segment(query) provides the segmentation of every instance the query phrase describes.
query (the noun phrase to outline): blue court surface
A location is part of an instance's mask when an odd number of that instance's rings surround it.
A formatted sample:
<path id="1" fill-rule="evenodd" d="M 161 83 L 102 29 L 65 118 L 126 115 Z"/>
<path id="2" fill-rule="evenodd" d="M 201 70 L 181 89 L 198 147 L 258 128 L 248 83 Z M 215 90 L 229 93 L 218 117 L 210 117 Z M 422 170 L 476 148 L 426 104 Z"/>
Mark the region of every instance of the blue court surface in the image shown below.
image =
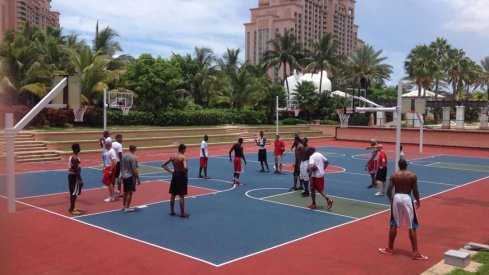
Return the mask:
<path id="1" fill-rule="evenodd" d="M 255 152 L 246 154 L 248 162 L 241 177 L 242 185 L 234 187 L 231 183 L 233 174 L 232 164 L 226 156 L 210 156 L 208 174 L 212 179 L 205 180 L 197 178 L 199 166 L 198 158 L 189 159 L 189 185 L 212 190 L 209 194 L 193 196 L 191 192 L 185 200 L 186 210 L 192 214 L 188 219 L 170 216 L 168 201 L 162 198 L 169 190 L 161 190 L 162 201 L 138 206 L 137 212 L 123 213 L 117 210 L 81 216 L 73 219 L 116 234 L 216 266 L 221 266 L 258 253 L 352 222 L 389 209 L 388 198 L 374 196 L 376 189 L 365 189 L 371 179 L 364 169 L 369 152 L 359 148 L 321 147 L 316 149 L 327 157 L 331 165 L 345 170 L 327 174 L 325 192 L 334 198 L 336 204 L 329 210 L 324 209 L 325 201 L 321 196 L 316 197 L 320 208 L 316 211 L 309 210 L 310 198 L 301 198 L 300 191 L 288 192 L 293 182 L 292 171 L 286 171 L 279 175 L 273 173 L 273 156 L 268 152 L 270 173 L 262 173 Z M 420 193 L 423 198 L 485 178 L 489 176 L 489 159 L 441 155 L 436 155 L 410 160 L 408 169 L 417 174 Z M 17 199 L 67 192 L 67 174 L 65 170 L 17 174 Z M 144 188 L 144 181 L 169 180 L 171 176 L 160 168 L 161 162 L 140 163 L 142 184 L 139 188 Z M 82 172 L 85 184 L 84 190 L 102 188 L 100 168 L 84 168 Z M 394 172 L 393 153 L 388 151 L 389 161 L 388 174 Z M 292 164 L 294 158 L 293 153 L 287 151 L 283 163 Z M 0 185 L 0 194 L 5 195 L 5 185 Z"/>

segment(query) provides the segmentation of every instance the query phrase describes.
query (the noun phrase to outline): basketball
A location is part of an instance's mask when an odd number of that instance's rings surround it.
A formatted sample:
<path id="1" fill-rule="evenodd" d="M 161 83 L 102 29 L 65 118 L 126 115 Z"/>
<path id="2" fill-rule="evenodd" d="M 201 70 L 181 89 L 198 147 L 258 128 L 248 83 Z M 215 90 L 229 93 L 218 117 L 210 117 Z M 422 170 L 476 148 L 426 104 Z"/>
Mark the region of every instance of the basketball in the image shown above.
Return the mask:
<path id="1" fill-rule="evenodd" d="M 280 147 L 280 152 L 283 152 L 281 153 L 285 152 L 285 147 Z"/>

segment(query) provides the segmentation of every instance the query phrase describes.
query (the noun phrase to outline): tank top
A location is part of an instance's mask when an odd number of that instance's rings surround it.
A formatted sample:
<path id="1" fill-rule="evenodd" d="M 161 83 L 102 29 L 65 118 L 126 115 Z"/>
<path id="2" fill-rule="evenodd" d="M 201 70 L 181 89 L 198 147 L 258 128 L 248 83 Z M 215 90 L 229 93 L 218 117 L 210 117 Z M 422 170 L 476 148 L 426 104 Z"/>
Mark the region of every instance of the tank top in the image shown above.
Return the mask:
<path id="1" fill-rule="evenodd" d="M 72 159 L 74 155 L 71 155 L 69 158 L 68 162 L 68 166 L 69 174 L 76 174 L 76 171 L 75 173 L 74 168 L 72 163 Z M 81 168 L 81 162 L 79 156 L 78 159 L 78 167 Z"/>
<path id="2" fill-rule="evenodd" d="M 265 149 L 266 144 L 265 143 L 265 139 L 264 137 L 260 137 L 258 147 L 259 145 L 259 149 Z"/>

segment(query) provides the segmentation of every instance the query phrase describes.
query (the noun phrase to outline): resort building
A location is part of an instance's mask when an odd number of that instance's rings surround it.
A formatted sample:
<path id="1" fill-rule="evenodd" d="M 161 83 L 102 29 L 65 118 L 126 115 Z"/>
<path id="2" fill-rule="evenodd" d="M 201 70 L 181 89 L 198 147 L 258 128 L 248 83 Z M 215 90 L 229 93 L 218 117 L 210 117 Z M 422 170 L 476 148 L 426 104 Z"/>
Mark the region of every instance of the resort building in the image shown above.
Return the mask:
<path id="1" fill-rule="evenodd" d="M 354 52 L 357 47 L 364 44 L 357 36 L 359 27 L 354 23 L 355 13 L 355 0 L 258 0 L 258 7 L 251 9 L 251 22 L 245 24 L 245 60 L 249 61 L 253 64 L 257 64 L 261 62 L 263 55 L 269 48 L 269 41 L 279 34 L 282 35 L 287 30 L 293 33 L 304 48 L 310 48 L 313 40 L 321 37 L 324 33 L 328 32 L 333 34 L 334 39 L 338 46 L 338 50 L 337 54 L 349 56 Z M 277 79 L 278 68 L 275 68 L 271 73 L 272 78 Z"/>
<path id="2" fill-rule="evenodd" d="M 48 26 L 59 28 L 59 12 L 51 11 L 51 0 L 0 0 L 0 43 L 3 39 L 5 30 L 10 29 L 17 29 L 21 27 L 24 22 L 28 22 L 33 25 L 45 30 Z"/>

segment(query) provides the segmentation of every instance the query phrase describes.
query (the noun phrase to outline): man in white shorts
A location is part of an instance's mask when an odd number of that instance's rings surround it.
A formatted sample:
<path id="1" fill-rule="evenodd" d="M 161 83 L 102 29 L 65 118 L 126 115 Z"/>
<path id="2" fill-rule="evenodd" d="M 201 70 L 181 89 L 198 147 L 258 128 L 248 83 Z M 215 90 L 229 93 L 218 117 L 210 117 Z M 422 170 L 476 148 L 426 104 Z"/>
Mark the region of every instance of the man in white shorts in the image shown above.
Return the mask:
<path id="1" fill-rule="evenodd" d="M 393 247 L 397 232 L 397 228 L 400 227 L 403 222 L 405 222 L 409 228 L 409 237 L 411 241 L 412 249 L 413 253 L 411 258 L 415 260 L 425 260 L 429 258 L 423 255 L 418 251 L 416 230 L 419 226 L 413 202 L 411 196 L 411 191 L 415 199 L 416 208 L 420 208 L 420 202 L 419 193 L 417 185 L 417 176 L 413 173 L 407 170 L 407 161 L 401 158 L 398 163 L 400 170 L 391 176 L 387 191 L 387 195 L 391 203 L 391 214 L 389 236 L 389 243 L 387 248 L 379 248 L 379 252 L 390 255 L 393 255 Z M 395 189 L 396 195 L 392 195 L 393 187 Z"/>

